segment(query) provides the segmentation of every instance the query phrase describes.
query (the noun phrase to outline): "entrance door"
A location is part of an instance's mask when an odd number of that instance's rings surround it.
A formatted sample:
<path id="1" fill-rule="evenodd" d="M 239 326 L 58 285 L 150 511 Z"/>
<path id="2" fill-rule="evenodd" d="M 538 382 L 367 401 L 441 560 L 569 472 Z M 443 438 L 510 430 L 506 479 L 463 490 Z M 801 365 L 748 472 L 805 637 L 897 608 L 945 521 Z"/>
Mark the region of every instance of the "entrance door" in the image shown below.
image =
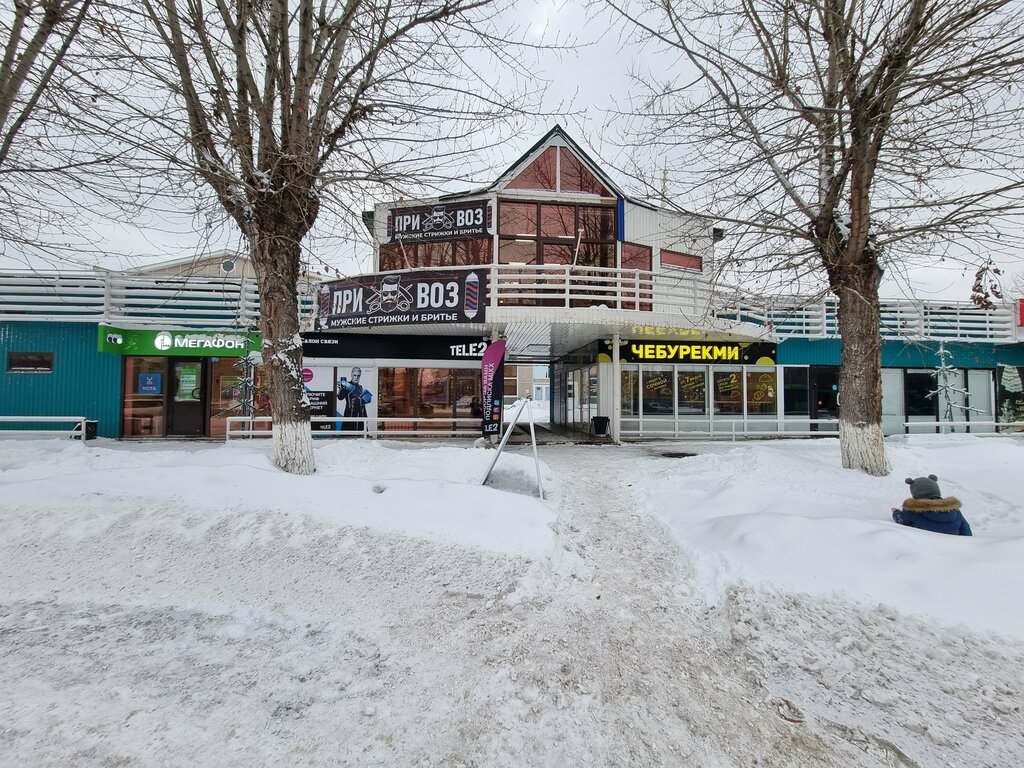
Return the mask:
<path id="1" fill-rule="evenodd" d="M 455 418 L 474 418 L 479 419 L 483 417 L 481 394 L 481 378 L 479 373 L 467 374 L 460 372 L 454 372 Z"/>
<path id="2" fill-rule="evenodd" d="M 167 434 L 173 436 L 203 436 L 205 432 L 205 418 L 207 403 L 205 363 L 203 359 L 193 359 L 171 358 L 171 396 L 168 409 L 168 423 Z"/>
<path id="3" fill-rule="evenodd" d="M 838 419 L 839 413 L 839 390 L 838 386 L 839 372 L 837 367 L 810 367 L 810 415 L 811 419 Z M 812 431 L 837 431 L 837 425 L 827 424 L 811 424 Z"/>

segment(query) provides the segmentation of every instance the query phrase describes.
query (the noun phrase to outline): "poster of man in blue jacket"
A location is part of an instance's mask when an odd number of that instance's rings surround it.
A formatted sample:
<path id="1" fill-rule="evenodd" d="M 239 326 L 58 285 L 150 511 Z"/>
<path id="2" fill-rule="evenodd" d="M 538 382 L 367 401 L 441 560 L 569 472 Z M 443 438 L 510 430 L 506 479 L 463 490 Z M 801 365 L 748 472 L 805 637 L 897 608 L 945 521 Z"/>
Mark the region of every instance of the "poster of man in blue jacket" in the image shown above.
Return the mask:
<path id="1" fill-rule="evenodd" d="M 339 428 L 344 431 L 363 431 L 366 427 L 367 411 L 366 407 L 372 400 L 372 394 L 361 386 L 362 369 L 356 366 L 351 369 L 349 377 L 339 377 L 337 385 L 337 401 L 341 409 L 337 415 L 343 417 Z"/>

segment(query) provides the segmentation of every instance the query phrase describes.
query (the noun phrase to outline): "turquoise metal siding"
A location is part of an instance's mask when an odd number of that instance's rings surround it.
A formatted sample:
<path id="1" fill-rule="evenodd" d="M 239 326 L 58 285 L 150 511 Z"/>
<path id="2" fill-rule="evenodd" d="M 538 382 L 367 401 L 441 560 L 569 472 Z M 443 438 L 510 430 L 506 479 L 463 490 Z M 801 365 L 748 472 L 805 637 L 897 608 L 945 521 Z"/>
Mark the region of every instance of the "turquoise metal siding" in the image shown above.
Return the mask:
<path id="1" fill-rule="evenodd" d="M 98 435 L 106 437 L 120 437 L 121 374 L 121 356 L 99 352 L 97 348 L 97 326 L 89 323 L 31 322 L 0 322 L 0 415 L 21 416 L 81 416 L 98 421 Z M 53 352 L 53 373 L 7 373 L 7 356 L 7 352 Z M 0 429 L 9 428 L 28 429 L 44 427 L 37 425 L 0 423 Z"/>
<path id="2" fill-rule="evenodd" d="M 945 348 L 952 356 L 946 359 L 954 367 L 966 369 L 991 369 L 999 365 L 1024 365 L 1024 344 L 1000 345 L 979 342 L 975 343 L 947 342 Z M 787 339 L 778 343 L 778 364 L 783 365 L 829 365 L 836 366 L 840 365 L 841 341 L 837 339 L 811 340 L 804 339 Z M 933 369 L 939 366 L 939 343 L 934 341 L 920 342 L 882 341 L 882 366 L 888 368 L 922 368 Z"/>

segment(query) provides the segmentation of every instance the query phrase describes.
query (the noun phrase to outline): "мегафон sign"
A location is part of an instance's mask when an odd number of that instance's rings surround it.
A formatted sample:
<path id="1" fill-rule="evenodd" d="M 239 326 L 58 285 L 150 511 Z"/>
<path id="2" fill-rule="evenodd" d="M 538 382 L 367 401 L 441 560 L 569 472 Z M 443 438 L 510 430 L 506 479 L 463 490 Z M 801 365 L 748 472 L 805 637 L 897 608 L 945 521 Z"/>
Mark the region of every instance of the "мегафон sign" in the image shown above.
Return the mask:
<path id="1" fill-rule="evenodd" d="M 485 315 L 486 272 L 482 270 L 458 270 L 454 271 L 422 271 L 360 277 L 320 284 L 318 291 L 318 313 L 315 327 L 319 330 L 388 325 L 482 323 Z"/>

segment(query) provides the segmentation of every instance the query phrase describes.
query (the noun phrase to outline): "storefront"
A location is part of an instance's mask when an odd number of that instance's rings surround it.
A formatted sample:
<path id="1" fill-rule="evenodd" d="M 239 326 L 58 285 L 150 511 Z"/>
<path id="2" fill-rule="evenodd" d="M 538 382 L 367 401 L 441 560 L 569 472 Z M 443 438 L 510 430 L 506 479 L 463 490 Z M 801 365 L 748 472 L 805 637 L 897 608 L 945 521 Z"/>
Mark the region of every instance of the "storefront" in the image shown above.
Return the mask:
<path id="1" fill-rule="evenodd" d="M 315 332 L 303 334 L 303 375 L 313 417 L 322 419 L 313 425 L 319 431 L 352 431 L 399 432 L 433 430 L 450 432 L 459 428 L 470 431 L 478 429 L 482 411 L 481 362 L 490 342 L 479 337 L 451 336 L 374 335 Z"/>
<path id="2" fill-rule="evenodd" d="M 122 355 L 121 396 L 121 436 L 125 438 L 176 437 L 224 437 L 228 416 L 269 414 L 269 403 L 262 386 L 262 369 L 257 363 L 260 346 L 259 333 L 169 329 L 134 329 L 100 325 L 98 331 L 99 352 Z"/>

